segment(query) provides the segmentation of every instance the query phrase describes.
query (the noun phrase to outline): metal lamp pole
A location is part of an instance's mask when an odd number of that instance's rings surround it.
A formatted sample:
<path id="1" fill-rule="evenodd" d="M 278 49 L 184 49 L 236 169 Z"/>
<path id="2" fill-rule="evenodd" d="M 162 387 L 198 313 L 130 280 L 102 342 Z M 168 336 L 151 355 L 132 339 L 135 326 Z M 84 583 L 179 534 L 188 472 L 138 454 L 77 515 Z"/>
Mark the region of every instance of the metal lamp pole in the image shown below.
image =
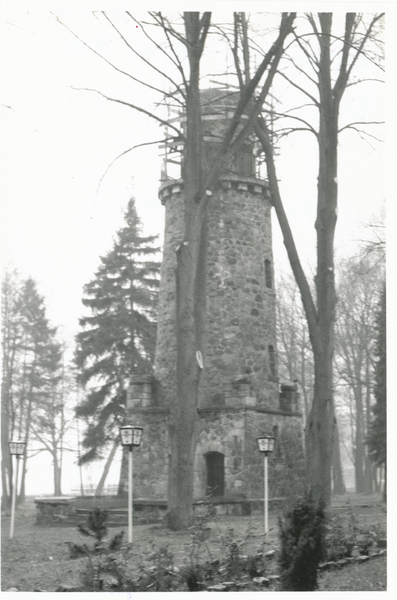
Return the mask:
<path id="1" fill-rule="evenodd" d="M 121 437 L 121 442 L 123 447 L 128 447 L 129 451 L 128 472 L 128 543 L 132 544 L 133 536 L 133 446 L 140 446 L 143 430 L 141 427 L 135 427 L 131 425 L 127 425 L 119 428 Z"/>
<path id="2" fill-rule="evenodd" d="M 259 451 L 264 454 L 264 531 L 266 535 L 268 532 L 268 454 L 273 451 L 274 448 L 275 438 L 268 436 L 263 436 L 257 439 Z"/>
<path id="3" fill-rule="evenodd" d="M 132 507 L 133 499 L 133 455 L 132 444 L 129 447 L 129 468 L 128 489 L 129 487 L 128 496 L 128 541 L 131 545 L 133 537 L 133 505 Z"/>
<path id="4" fill-rule="evenodd" d="M 13 539 L 14 533 L 14 527 L 16 504 L 17 488 L 18 484 L 19 468 L 19 458 L 23 456 L 25 449 L 26 443 L 21 441 L 15 442 L 11 441 L 9 444 L 10 452 L 11 456 L 16 455 L 16 468 L 15 479 L 12 492 L 11 518 L 10 525 L 10 539 Z"/>

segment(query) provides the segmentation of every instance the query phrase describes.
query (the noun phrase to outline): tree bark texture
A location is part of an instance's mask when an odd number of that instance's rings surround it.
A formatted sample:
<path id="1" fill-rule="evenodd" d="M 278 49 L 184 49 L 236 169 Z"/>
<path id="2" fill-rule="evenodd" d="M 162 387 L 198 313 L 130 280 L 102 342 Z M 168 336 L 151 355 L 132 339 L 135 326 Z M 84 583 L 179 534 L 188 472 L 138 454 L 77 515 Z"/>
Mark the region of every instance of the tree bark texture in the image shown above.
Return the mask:
<path id="1" fill-rule="evenodd" d="M 177 294 L 176 304 L 177 364 L 177 393 L 170 410 L 170 451 L 167 525 L 174 530 L 184 529 L 191 524 L 193 495 L 193 467 L 195 442 L 194 437 L 200 390 L 200 367 L 196 358 L 196 352 L 200 351 L 205 359 L 204 329 L 205 325 L 205 225 L 205 204 L 198 200 L 203 178 L 202 157 L 202 138 L 200 92 L 200 60 L 209 24 L 210 14 L 205 21 L 200 21 L 199 13 L 185 13 L 184 17 L 190 72 L 186 102 L 186 126 L 187 130 L 183 171 L 185 206 L 185 233 L 184 238 L 177 252 L 176 288 Z"/>
<path id="2" fill-rule="evenodd" d="M 340 449 L 340 444 L 339 429 L 336 421 L 334 440 L 333 459 L 333 493 L 336 494 L 341 495 L 345 494 L 346 490 L 344 483 L 342 465 Z"/>

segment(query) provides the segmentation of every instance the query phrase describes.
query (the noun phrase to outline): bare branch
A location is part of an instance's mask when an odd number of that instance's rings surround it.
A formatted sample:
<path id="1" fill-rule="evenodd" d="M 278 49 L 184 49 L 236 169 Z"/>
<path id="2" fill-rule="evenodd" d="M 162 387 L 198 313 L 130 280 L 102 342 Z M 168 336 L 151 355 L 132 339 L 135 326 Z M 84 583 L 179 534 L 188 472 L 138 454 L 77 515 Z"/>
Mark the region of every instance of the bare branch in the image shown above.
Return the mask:
<path id="1" fill-rule="evenodd" d="M 377 22 L 383 17 L 385 13 L 380 13 L 373 18 L 367 30 L 364 35 L 362 40 L 350 65 L 348 71 L 348 79 L 354 66 L 354 65 L 357 60 L 359 55 L 361 54 L 383 71 L 383 68 L 366 54 L 363 50 L 368 38 L 369 38 L 374 27 Z"/>
<path id="2" fill-rule="evenodd" d="M 378 122 L 374 122 L 365 121 L 361 122 L 352 122 L 338 130 L 338 133 L 348 128 L 353 128 L 353 126 L 358 125 L 375 125 L 373 124 L 379 125 L 383 125 L 384 123 L 384 121 Z"/>
<path id="3" fill-rule="evenodd" d="M 173 138 L 165 138 L 167 139 L 157 140 L 155 141 L 138 144 L 124 151 L 120 154 L 114 159 L 111 162 L 107 167 L 105 171 L 101 177 L 99 183 L 97 187 L 96 196 L 98 192 L 103 180 L 108 172 L 115 162 L 126 154 L 137 148 L 150 145 L 157 144 L 164 142 Z"/>
<path id="4" fill-rule="evenodd" d="M 308 60 L 313 70 L 317 75 L 318 73 L 318 67 L 319 67 L 317 58 L 313 51 L 313 56 L 311 56 L 307 49 L 306 49 L 302 43 L 303 40 L 306 44 L 306 40 L 302 39 L 306 36 L 298 36 L 294 30 L 294 32 L 295 40 L 303 53 L 304 53 Z M 310 50 L 312 50 L 310 45 L 307 41 L 307 45 Z"/>
<path id="5" fill-rule="evenodd" d="M 238 14 L 234 12 L 234 44 L 230 46 L 232 53 L 236 70 L 237 76 L 239 83 L 241 89 L 244 84 L 240 63 L 238 56 Z"/>
<path id="6" fill-rule="evenodd" d="M 146 64 L 169 81 L 170 81 L 177 91 L 181 93 L 180 86 L 167 74 L 156 67 L 133 48 L 113 22 L 111 20 L 105 12 L 102 13 L 108 22 L 111 26 L 117 33 L 123 41 L 128 48 L 139 58 Z M 115 67 L 113 67 L 117 70 L 128 76 L 134 80 L 152 89 L 168 96 L 174 97 L 176 101 L 180 102 L 183 106 L 183 102 L 178 99 L 177 97 L 172 94 L 168 94 L 161 90 L 142 81 L 123 71 L 121 71 Z M 106 58 L 103 59 L 108 62 Z"/>
<path id="7" fill-rule="evenodd" d="M 285 113 L 277 113 L 273 112 L 274 115 L 279 117 L 282 118 L 293 119 L 303 123 L 308 127 L 304 128 L 312 133 L 316 136 L 317 139 L 318 135 L 318 132 L 311 126 L 312 125 L 302 118 L 298 117 L 294 115 L 290 115 Z"/>
<path id="8" fill-rule="evenodd" d="M 308 74 L 305 70 L 298 66 L 294 60 L 289 56 L 285 56 L 285 59 L 289 61 L 293 64 L 297 71 L 299 71 L 304 75 L 317 87 L 318 85 L 318 81 L 315 80 L 311 77 Z"/>
<path id="9" fill-rule="evenodd" d="M 115 70 L 121 74 L 126 76 L 131 79 L 141 84 L 162 94 L 168 95 L 173 97 L 172 94 L 168 94 L 162 90 L 159 89 L 138 79 L 129 73 L 119 68 L 105 57 L 84 41 L 56 16 L 54 15 L 57 21 L 64 27 L 78 40 L 92 52 L 100 58 Z M 168 76 L 157 69 L 152 65 L 151 66 L 162 75 L 171 81 L 174 86 L 179 89 L 176 83 Z M 125 42 L 140 58 L 144 59 L 129 46 L 127 42 Z M 117 30 L 108 18 L 108 20 L 112 26 Z"/>
<path id="10" fill-rule="evenodd" d="M 314 350 L 316 346 L 315 340 L 316 336 L 317 320 L 317 312 L 309 285 L 301 264 L 293 236 L 284 208 L 281 198 L 276 173 L 273 156 L 273 150 L 266 125 L 262 119 L 258 119 L 255 125 L 255 132 L 260 142 L 265 153 L 269 183 L 273 205 L 276 211 L 281 230 L 283 234 L 284 242 L 295 278 L 300 291 L 308 324 L 310 335 Z"/>
<path id="11" fill-rule="evenodd" d="M 103 93 L 98 90 L 89 88 L 71 88 L 77 91 L 88 91 L 93 92 L 98 94 L 107 100 L 127 106 L 145 114 L 155 120 L 159 122 L 164 126 L 172 129 L 177 132 L 179 136 L 183 139 L 185 139 L 183 135 L 180 130 L 168 122 L 164 120 L 147 110 L 143 108 L 125 101 L 118 99 L 110 97 Z"/>
<path id="12" fill-rule="evenodd" d="M 152 12 L 148 12 L 155 20 L 160 27 L 165 31 L 166 31 L 186 47 L 188 47 L 188 43 L 186 39 L 173 28 L 169 25 L 167 26 L 164 24 L 169 22 L 161 13 Z"/>
<path id="13" fill-rule="evenodd" d="M 305 15 L 307 18 L 312 27 L 313 31 L 316 36 L 319 43 L 320 43 L 321 39 L 321 36 L 316 23 L 312 14 L 310 13 L 305 13 Z"/>
<path id="14" fill-rule="evenodd" d="M 385 82 L 386 81 L 375 78 L 364 78 L 366 79 L 361 79 L 354 81 L 349 82 L 346 84 L 346 88 L 349 87 L 362 83 L 369 82 L 376 82 L 384 84 Z"/>
<path id="15" fill-rule="evenodd" d="M 163 29 L 164 33 L 166 36 L 168 43 L 173 54 L 175 58 L 175 61 L 173 61 L 176 66 L 180 72 L 183 82 L 186 90 L 187 86 L 187 81 L 183 68 L 182 64 L 176 52 L 168 31 L 166 27 L 164 25 Z M 163 18 L 160 12 L 160 17 L 162 22 L 163 22 Z"/>
<path id="16" fill-rule="evenodd" d="M 366 138 L 369 137 L 376 140 L 376 141 L 380 142 L 384 141 L 375 136 L 355 127 L 349 125 L 342 128 L 345 129 L 351 129 L 357 132 L 362 140 L 364 141 L 370 146 L 372 150 L 376 150 L 375 149 L 369 142 Z M 340 129 L 339 134 L 341 130 Z"/>
<path id="17" fill-rule="evenodd" d="M 130 12 L 126 11 L 126 14 L 135 22 L 139 24 L 144 34 L 151 43 L 171 61 L 180 72 L 185 86 L 186 88 L 186 80 L 182 65 L 174 49 L 168 34 L 169 30 L 166 26 L 163 18 L 161 13 L 149 13 L 155 21 L 157 25 L 161 27 L 168 40 L 171 49 L 176 59 L 176 61 L 165 51 L 163 47 L 159 44 L 150 36 L 142 25 L 142 22 L 138 22 L 135 18 Z M 185 98 L 185 93 L 181 90 L 179 90 L 183 98 Z M 162 21 L 158 22 L 159 15 L 160 15 Z"/>
<path id="18" fill-rule="evenodd" d="M 201 57 L 204 47 L 208 32 L 211 22 L 211 12 L 204 12 L 201 18 L 199 25 L 199 30 L 202 32 L 198 41 L 198 47 L 199 57 Z"/>
<path id="19" fill-rule="evenodd" d="M 295 127 L 291 127 L 289 128 L 284 128 L 280 129 L 275 132 L 275 135 L 277 135 L 277 139 L 280 139 L 298 131 L 307 131 L 311 133 L 313 133 L 317 136 L 317 135 L 312 128 L 305 127 L 301 127 L 293 128 Z"/>
<path id="20" fill-rule="evenodd" d="M 279 75 L 280 75 L 285 79 L 294 87 L 299 90 L 304 94 L 311 99 L 315 106 L 319 107 L 319 102 L 310 94 L 303 88 L 294 82 L 281 71 L 279 71 Z"/>

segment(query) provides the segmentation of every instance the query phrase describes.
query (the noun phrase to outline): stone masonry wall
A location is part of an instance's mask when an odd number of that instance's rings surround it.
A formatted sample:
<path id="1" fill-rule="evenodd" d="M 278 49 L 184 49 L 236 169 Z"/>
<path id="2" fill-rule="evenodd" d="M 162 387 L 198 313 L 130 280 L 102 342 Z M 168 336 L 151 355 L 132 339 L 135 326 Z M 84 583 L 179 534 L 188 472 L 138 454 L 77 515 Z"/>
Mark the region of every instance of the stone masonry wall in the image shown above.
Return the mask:
<path id="1" fill-rule="evenodd" d="M 245 463 L 245 477 L 250 489 L 251 499 L 263 499 L 264 481 L 264 458 L 258 449 L 256 438 L 264 434 L 274 436 L 276 440 L 274 451 L 268 455 L 268 474 L 269 498 L 285 498 L 298 495 L 302 492 L 302 487 L 304 479 L 304 456 L 302 422 L 301 415 L 297 413 L 290 415 L 258 413 L 250 410 L 247 414 L 245 425 L 245 442 L 244 455 L 249 458 Z"/>
<path id="2" fill-rule="evenodd" d="M 270 205 L 266 188 L 260 180 L 239 178 L 224 180 L 221 187 L 214 195 L 209 206 L 209 216 L 207 276 L 207 352 L 203 395 L 207 406 L 225 404 L 224 384 L 230 384 L 237 379 L 248 374 L 249 395 L 256 398 L 256 404 L 278 409 L 277 379 L 271 373 L 268 352 L 269 345 L 276 348 L 275 313 L 275 293 L 274 286 Z M 266 283 L 265 260 L 269 261 L 271 272 L 271 288 Z"/>
<path id="3" fill-rule="evenodd" d="M 166 204 L 163 256 L 161 271 L 161 282 L 159 300 L 157 336 L 154 371 L 156 379 L 161 383 L 159 393 L 162 402 L 167 404 L 167 398 L 170 398 L 176 388 L 176 354 L 177 350 L 176 331 L 176 249 L 181 242 L 184 230 L 184 210 L 182 190 L 183 190 L 182 182 L 165 186 L 164 191 L 160 190 L 161 201 Z"/>
<path id="4" fill-rule="evenodd" d="M 251 500 L 258 500 L 263 498 L 264 483 L 263 479 L 264 462 L 263 455 L 258 451 L 257 438 L 264 434 L 273 435 L 276 439 L 274 454 L 269 455 L 269 488 L 272 498 L 285 498 L 292 494 L 298 494 L 302 491 L 303 469 L 303 444 L 301 415 L 297 413 L 288 416 L 276 411 L 272 413 L 264 412 L 254 408 L 238 407 L 213 409 L 205 408 L 200 410 L 200 419 L 197 423 L 197 440 L 194 470 L 194 497 L 199 498 L 206 494 L 206 469 L 205 456 L 207 452 L 221 452 L 224 456 L 225 489 L 224 496 L 230 498 L 245 498 Z"/>
<path id="5" fill-rule="evenodd" d="M 275 298 L 272 251 L 271 246 L 271 211 L 265 183 L 254 178 L 231 177 L 223 180 L 211 198 L 208 217 L 207 298 L 207 351 L 205 369 L 203 375 L 203 397 L 205 406 L 224 405 L 228 398 L 223 386 L 231 385 L 241 377 L 248 376 L 245 382 L 249 385 L 249 394 L 260 406 L 276 409 L 278 404 L 276 365 L 271 369 L 269 347 L 276 348 L 275 314 Z M 164 399 L 169 398 L 175 388 L 176 320 L 176 250 L 183 238 L 183 182 L 176 182 L 162 187 L 160 191 L 162 202 L 166 204 L 166 214 L 164 248 L 161 276 L 161 288 L 158 318 L 158 333 L 155 362 L 155 375 L 159 382 Z M 268 274 L 264 262 L 268 261 Z"/>
<path id="6" fill-rule="evenodd" d="M 168 409 L 157 404 L 152 382 L 147 379 L 140 382 L 136 382 L 129 388 L 127 398 L 127 421 L 136 426 L 140 426 L 144 429 L 142 437 L 141 446 L 133 449 L 134 455 L 134 473 L 133 478 L 134 498 L 166 499 L 168 494 L 168 471 L 169 449 L 168 426 Z"/>

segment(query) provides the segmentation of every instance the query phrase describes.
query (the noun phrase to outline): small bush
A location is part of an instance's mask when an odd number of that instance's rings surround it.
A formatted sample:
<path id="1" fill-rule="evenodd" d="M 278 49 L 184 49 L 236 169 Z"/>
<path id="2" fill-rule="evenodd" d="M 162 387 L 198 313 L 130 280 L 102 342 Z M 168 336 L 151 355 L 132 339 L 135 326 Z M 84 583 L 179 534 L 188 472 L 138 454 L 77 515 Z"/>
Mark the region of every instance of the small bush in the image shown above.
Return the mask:
<path id="1" fill-rule="evenodd" d="M 104 575 L 115 570 L 117 566 L 116 562 L 109 555 L 121 548 L 124 532 L 122 531 L 114 536 L 107 545 L 104 540 L 107 534 L 107 524 L 108 514 L 106 510 L 96 508 L 90 512 L 87 518 L 86 526 L 79 524 L 77 529 L 83 535 L 87 537 L 91 537 L 95 539 L 94 546 L 90 547 L 86 544 L 81 544 L 69 543 L 70 558 L 76 559 L 86 555 L 88 562 L 85 570 L 82 574 L 82 582 L 84 590 L 95 591 L 103 591 L 105 584 Z M 104 554 L 107 558 L 100 558 Z M 113 577 L 113 579 L 117 584 L 117 579 Z"/>
<path id="2" fill-rule="evenodd" d="M 282 590 L 287 591 L 312 591 L 317 589 L 317 567 L 325 555 L 325 519 L 324 504 L 314 500 L 311 494 L 307 493 L 304 498 L 298 500 L 293 508 L 286 515 L 283 521 L 280 517 L 279 521 L 281 549 L 279 557 L 280 579 Z"/>
<path id="3" fill-rule="evenodd" d="M 359 523 L 359 519 L 351 506 L 350 507 L 347 522 L 339 515 L 334 515 L 328 519 L 326 527 L 326 557 L 327 561 L 336 561 L 347 557 L 351 557 L 354 550 L 361 555 L 368 555 L 371 548 L 377 544 L 378 540 L 382 538 L 385 534 L 382 528 L 378 525 L 367 526 Z"/>

